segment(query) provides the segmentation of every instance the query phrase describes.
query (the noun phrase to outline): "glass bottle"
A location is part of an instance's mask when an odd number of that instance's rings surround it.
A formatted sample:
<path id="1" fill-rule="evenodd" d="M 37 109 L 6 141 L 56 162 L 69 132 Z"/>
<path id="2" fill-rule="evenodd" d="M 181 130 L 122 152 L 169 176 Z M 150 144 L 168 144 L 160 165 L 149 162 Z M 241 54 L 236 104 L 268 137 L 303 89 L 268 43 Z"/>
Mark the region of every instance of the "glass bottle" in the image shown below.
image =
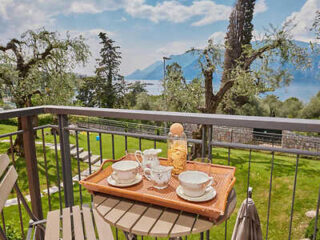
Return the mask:
<path id="1" fill-rule="evenodd" d="M 173 167 L 172 173 L 176 175 L 179 174 L 185 170 L 187 158 L 187 137 L 183 130 L 183 126 L 181 124 L 175 123 L 170 127 L 170 131 L 168 135 L 168 165 Z"/>

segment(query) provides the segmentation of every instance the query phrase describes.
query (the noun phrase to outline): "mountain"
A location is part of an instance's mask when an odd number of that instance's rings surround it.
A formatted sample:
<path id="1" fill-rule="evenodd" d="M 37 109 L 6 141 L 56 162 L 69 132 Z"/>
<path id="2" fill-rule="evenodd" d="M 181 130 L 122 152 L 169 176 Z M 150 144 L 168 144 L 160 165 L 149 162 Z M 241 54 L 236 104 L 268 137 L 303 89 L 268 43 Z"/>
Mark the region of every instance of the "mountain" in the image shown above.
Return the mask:
<path id="1" fill-rule="evenodd" d="M 294 96 L 298 97 L 303 100 L 307 100 L 311 97 L 310 94 L 315 95 L 320 89 L 320 55 L 312 55 L 312 67 L 304 71 L 298 69 L 293 65 L 289 63 L 284 66 L 285 68 L 289 70 L 293 77 L 293 81 L 291 83 L 289 87 L 282 88 L 276 91 L 281 99 L 289 97 Z M 198 56 L 194 55 L 191 52 L 178 55 L 170 55 L 171 60 L 167 60 L 165 64 L 169 64 L 176 62 L 181 66 L 184 76 L 187 80 L 191 80 L 197 77 L 201 76 L 201 71 L 199 67 L 198 60 Z M 128 80 L 159 80 L 163 79 L 163 61 L 157 61 L 152 64 L 146 68 L 141 70 L 137 70 L 125 77 Z M 221 72 L 221 68 L 215 75 L 213 79 L 214 86 L 218 86 L 220 84 Z M 299 41 L 294 42 L 299 46 L 308 48 L 310 53 L 311 53 L 310 45 L 307 43 Z M 280 62 L 276 63 L 273 63 L 273 66 L 278 67 L 280 66 Z M 259 45 L 259 41 L 253 44 Z"/>

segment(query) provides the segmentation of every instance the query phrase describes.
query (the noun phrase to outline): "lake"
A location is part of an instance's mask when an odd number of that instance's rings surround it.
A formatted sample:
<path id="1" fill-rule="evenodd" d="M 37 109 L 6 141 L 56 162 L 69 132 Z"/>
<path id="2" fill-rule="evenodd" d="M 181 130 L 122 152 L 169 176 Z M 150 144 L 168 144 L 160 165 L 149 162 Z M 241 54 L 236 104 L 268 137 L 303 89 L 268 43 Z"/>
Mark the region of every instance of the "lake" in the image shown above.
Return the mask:
<path id="1" fill-rule="evenodd" d="M 153 95 L 160 95 L 162 93 L 163 89 L 161 80 L 125 80 L 127 84 L 128 83 L 133 83 L 137 81 L 141 81 L 139 82 L 147 84 L 146 89 L 148 93 L 148 94 Z"/>
<path id="2" fill-rule="evenodd" d="M 291 97 L 295 97 L 306 103 L 307 102 L 309 101 L 311 97 L 315 96 L 320 89 L 320 81 L 318 81 L 311 84 L 305 84 L 292 82 L 288 87 L 283 87 L 278 89 L 274 92 L 268 93 L 269 94 L 273 94 L 279 97 L 279 99 L 283 101 L 288 98 Z M 138 81 L 148 84 L 146 87 L 148 94 L 153 95 L 159 95 L 161 94 L 163 89 L 162 85 L 161 80 L 126 80 L 127 83 L 132 83 Z"/>

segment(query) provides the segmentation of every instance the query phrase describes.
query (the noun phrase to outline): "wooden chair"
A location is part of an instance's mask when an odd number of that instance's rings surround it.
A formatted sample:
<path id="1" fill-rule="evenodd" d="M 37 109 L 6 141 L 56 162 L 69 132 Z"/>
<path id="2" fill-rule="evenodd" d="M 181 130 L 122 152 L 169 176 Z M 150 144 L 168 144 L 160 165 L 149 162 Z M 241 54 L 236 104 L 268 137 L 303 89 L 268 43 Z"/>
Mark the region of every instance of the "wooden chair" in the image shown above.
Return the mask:
<path id="1" fill-rule="evenodd" d="M 44 231 L 45 240 L 56 240 L 60 239 L 69 240 L 69 239 L 82 240 L 86 239 L 91 240 L 101 239 L 112 240 L 114 239 L 110 226 L 105 222 L 95 210 L 87 207 L 80 208 L 79 206 L 74 206 L 71 208 L 64 208 L 60 213 L 60 210 L 48 211 L 47 220 L 40 220 L 36 218 L 29 207 L 18 186 L 17 183 L 18 174 L 13 166 L 9 166 L 10 162 L 8 155 L 0 155 L 0 213 L 3 209 L 6 201 L 13 188 L 15 190 L 18 198 L 19 198 L 31 219 L 29 225 L 27 239 L 30 239 L 38 231 Z M 7 240 L 4 230 L 0 226 L 0 239 Z"/>

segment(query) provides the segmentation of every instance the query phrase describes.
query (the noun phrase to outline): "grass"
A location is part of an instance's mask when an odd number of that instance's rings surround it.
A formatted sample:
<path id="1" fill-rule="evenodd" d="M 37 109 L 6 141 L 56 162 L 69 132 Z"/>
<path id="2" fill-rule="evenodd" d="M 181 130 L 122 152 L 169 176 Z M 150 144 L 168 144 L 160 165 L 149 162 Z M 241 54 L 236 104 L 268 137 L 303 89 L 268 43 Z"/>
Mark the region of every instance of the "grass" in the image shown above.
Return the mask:
<path id="1" fill-rule="evenodd" d="M 270 215 L 269 232 L 268 239 L 284 239 L 288 238 L 289 227 L 296 159 L 295 155 L 275 154 L 274 159 L 274 165 Z M 319 162 L 311 159 L 299 158 L 298 174 L 294 209 L 292 233 L 292 239 L 300 239 L 304 237 L 304 234 L 310 220 L 304 215 L 306 211 L 316 208 L 316 204 L 318 191 L 318 185 L 320 181 L 320 167 Z M 265 237 L 266 229 L 270 176 L 272 156 L 270 153 L 252 151 L 251 156 L 250 186 L 253 186 L 253 198 L 256 204 L 260 217 L 263 234 Z M 236 210 L 228 221 L 228 232 L 227 239 L 231 238 L 233 228 L 236 218 L 237 212 L 242 202 L 246 197 L 246 189 L 247 187 L 249 151 L 245 150 L 232 150 L 230 152 L 230 165 L 237 167 L 236 175 L 237 179 L 235 187 L 238 201 Z M 47 149 L 47 156 L 49 171 L 49 185 L 56 185 L 56 179 L 55 156 L 54 151 Z M 19 174 L 19 184 L 26 194 L 28 187 L 24 159 L 18 157 L 16 166 Z M 42 146 L 37 145 L 37 156 L 39 164 L 39 177 L 42 190 L 46 188 L 45 172 Z M 8 222 L 18 228 L 19 226 L 18 206 L 12 206 L 4 209 L 4 214 Z M 217 164 L 228 165 L 228 149 L 218 148 L 213 148 L 213 162 Z M 112 158 L 112 136 L 107 134 L 102 134 L 102 154 L 104 159 L 108 158 Z M 123 156 L 125 152 L 125 138 L 122 136 L 114 136 L 114 151 L 115 159 Z M 210 239 L 224 239 L 225 224 L 212 227 Z M 99 143 L 96 139 L 97 134 L 92 133 L 89 135 L 90 141 L 90 150 L 95 154 L 99 154 Z M 128 149 L 139 149 L 139 140 L 134 138 L 128 137 Z M 82 133 L 79 136 L 79 145 L 87 151 L 87 135 Z M 15 126 L 0 125 L 0 134 L 11 132 L 16 130 Z M 51 200 L 53 209 L 59 208 L 59 194 L 53 194 Z M 142 140 L 142 149 L 153 148 L 153 141 L 146 140 Z M 42 198 L 44 215 L 45 217 L 48 210 L 48 196 Z M 157 147 L 163 149 L 161 156 L 166 156 L 167 150 L 166 143 L 157 142 Z M 74 184 L 75 203 L 79 204 L 79 186 Z M 0 143 L 0 152 L 5 152 L 10 145 L 6 143 Z M 86 191 L 84 194 L 84 202 L 90 203 L 90 196 Z M 46 142 L 53 142 L 53 135 L 45 135 Z M 76 160 L 72 158 L 73 174 L 76 174 Z M 24 212 L 24 219 L 25 227 L 27 226 L 28 218 Z M 75 136 L 70 136 L 70 142 L 75 144 Z M 199 235 L 187 237 L 189 239 L 198 239 Z M 82 162 L 81 169 L 85 169 L 88 166 Z M 121 232 L 120 239 L 124 239 Z M 50 132 L 46 128 L 45 133 Z M 42 137 L 40 131 L 38 136 Z M 40 137 L 37 141 L 41 141 Z"/>

